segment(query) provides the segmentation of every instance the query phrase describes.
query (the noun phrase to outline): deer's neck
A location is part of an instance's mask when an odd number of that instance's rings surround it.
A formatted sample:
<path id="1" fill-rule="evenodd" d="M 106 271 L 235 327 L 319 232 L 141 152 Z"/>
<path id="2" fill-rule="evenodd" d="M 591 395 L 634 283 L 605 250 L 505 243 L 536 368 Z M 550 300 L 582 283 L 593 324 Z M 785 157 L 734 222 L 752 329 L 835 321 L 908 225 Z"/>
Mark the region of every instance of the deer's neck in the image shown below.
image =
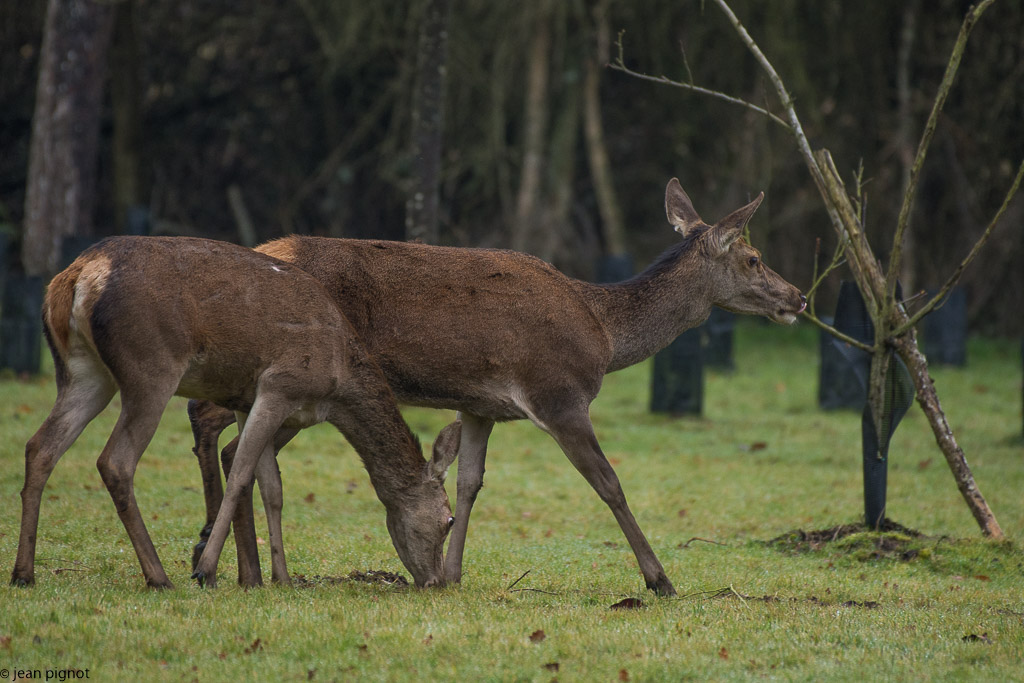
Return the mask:
<path id="1" fill-rule="evenodd" d="M 642 361 L 668 345 L 685 330 L 698 326 L 709 316 L 712 306 L 711 293 L 701 268 L 702 260 L 691 253 L 690 245 L 684 242 L 668 250 L 643 272 L 627 281 L 609 285 L 581 284 L 581 292 L 604 325 L 613 345 L 613 355 L 607 371 L 615 371 Z"/>

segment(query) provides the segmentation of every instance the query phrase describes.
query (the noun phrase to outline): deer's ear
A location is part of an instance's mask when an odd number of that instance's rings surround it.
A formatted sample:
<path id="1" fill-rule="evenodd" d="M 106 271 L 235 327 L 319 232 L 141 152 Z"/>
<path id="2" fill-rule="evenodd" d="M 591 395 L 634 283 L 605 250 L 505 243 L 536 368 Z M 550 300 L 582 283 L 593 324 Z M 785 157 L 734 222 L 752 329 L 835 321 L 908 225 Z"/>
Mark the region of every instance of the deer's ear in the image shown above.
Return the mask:
<path id="1" fill-rule="evenodd" d="M 674 226 L 675 230 L 685 236 L 694 228 L 704 223 L 693 207 L 690 199 L 683 190 L 678 180 L 674 178 L 669 181 L 666 188 L 665 203 L 666 213 L 669 223 Z"/>
<path id="2" fill-rule="evenodd" d="M 762 191 L 753 201 L 728 215 L 716 224 L 709 235 L 710 239 L 717 254 L 724 254 L 729 248 L 742 234 L 747 224 L 752 216 L 764 199 L 764 195 Z"/>
<path id="3" fill-rule="evenodd" d="M 457 456 L 461 441 L 461 430 L 462 424 L 461 420 L 456 420 L 443 428 L 434 441 L 432 458 L 429 464 L 430 477 L 441 482 L 445 480 L 447 471 Z"/>

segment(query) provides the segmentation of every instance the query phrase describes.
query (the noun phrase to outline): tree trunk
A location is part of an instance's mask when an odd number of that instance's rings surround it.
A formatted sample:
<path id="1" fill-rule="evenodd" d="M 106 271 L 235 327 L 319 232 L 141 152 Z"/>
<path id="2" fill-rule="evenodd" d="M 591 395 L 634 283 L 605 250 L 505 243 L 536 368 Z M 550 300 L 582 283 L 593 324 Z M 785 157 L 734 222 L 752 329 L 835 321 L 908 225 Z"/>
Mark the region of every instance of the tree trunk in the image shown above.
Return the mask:
<path id="1" fill-rule="evenodd" d="M 450 11 L 450 0 L 425 0 L 418 42 L 416 84 L 414 91 L 412 118 L 411 152 L 414 174 L 412 186 L 406 205 L 406 239 L 435 244 L 439 241 L 439 194 L 444 110 L 447 40 Z"/>
<path id="2" fill-rule="evenodd" d="M 113 24 L 114 5 L 90 0 L 50 0 L 45 25 L 29 159 L 22 261 L 28 275 L 52 275 L 59 270 L 62 240 L 69 235 L 89 235 L 93 233 L 93 214 L 97 169 L 97 149 L 107 52 Z"/>
<path id="3" fill-rule="evenodd" d="M 110 58 L 111 82 L 111 97 L 113 117 L 113 158 L 115 223 L 118 233 L 125 233 L 129 209 L 144 203 L 143 181 L 141 175 L 140 147 L 141 131 L 141 109 L 138 47 L 134 19 L 134 0 L 124 0 L 115 5 L 115 16 Z"/>
<path id="4" fill-rule="evenodd" d="M 932 380 L 928 371 L 926 359 L 918 348 L 915 334 L 912 330 L 906 334 L 893 340 L 897 351 L 906 363 L 914 382 L 918 402 L 927 417 L 938 445 L 948 463 L 960 492 L 982 530 L 983 534 L 997 540 L 1004 540 L 1004 535 L 996 519 L 976 485 L 962 449 L 957 442 L 945 416 Z"/>
<path id="5" fill-rule="evenodd" d="M 607 15 L 608 0 L 601 0 L 594 11 L 594 32 L 596 39 L 596 51 L 586 59 L 583 93 L 584 126 L 588 159 L 603 228 L 606 255 L 619 256 L 626 254 L 623 218 L 617 199 L 604 136 L 600 100 L 600 72 L 609 57 L 609 29 Z"/>
<path id="6" fill-rule="evenodd" d="M 525 100 L 523 159 L 516 205 L 516 214 L 512 232 L 512 248 L 521 251 L 528 251 L 532 243 L 540 195 L 548 112 L 548 77 L 550 66 L 551 37 L 549 0 L 538 0 L 532 38 L 528 56 L 528 69 Z"/>

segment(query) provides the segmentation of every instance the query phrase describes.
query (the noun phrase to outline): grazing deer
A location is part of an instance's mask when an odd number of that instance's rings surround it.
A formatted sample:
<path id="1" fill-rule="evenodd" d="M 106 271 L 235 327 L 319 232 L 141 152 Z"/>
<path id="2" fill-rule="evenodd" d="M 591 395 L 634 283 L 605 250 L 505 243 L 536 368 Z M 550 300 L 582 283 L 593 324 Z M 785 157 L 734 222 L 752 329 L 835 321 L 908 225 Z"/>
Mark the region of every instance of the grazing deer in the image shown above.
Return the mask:
<path id="1" fill-rule="evenodd" d="M 339 429 L 360 455 L 386 512 L 386 524 L 399 555 L 419 586 L 443 584 L 443 543 L 453 521 L 442 480 L 458 449 L 457 425 L 435 442 L 435 460 L 423 460 L 418 442 L 402 418 L 383 375 L 321 283 L 296 267 L 236 245 L 190 238 L 120 237 L 105 240 L 89 249 L 49 284 L 43 311 L 45 330 L 55 364 L 58 395 L 51 413 L 26 446 L 21 528 L 12 584 L 32 585 L 41 494 L 53 467 L 86 426 L 121 390 L 121 414 L 96 464 L 138 556 L 148 586 L 171 587 L 144 524 L 133 491 L 134 471 L 172 395 L 206 399 L 234 411 L 242 433 L 223 503 L 193 578 L 213 586 L 218 559 L 240 491 L 250 484 L 258 462 L 262 481 L 280 481 L 272 447 L 306 426 L 327 421 Z M 272 536 L 280 536 L 279 510 Z"/>
<path id="2" fill-rule="evenodd" d="M 665 202 L 668 220 L 683 237 L 644 271 L 628 281 L 605 286 L 573 280 L 535 257 L 510 251 L 439 247 L 404 243 L 291 236 L 262 245 L 258 250 L 298 266 L 321 281 L 352 323 L 401 403 L 458 410 L 463 423 L 458 467 L 456 519 L 445 560 L 447 581 L 460 582 L 464 546 L 471 509 L 482 485 L 487 440 L 495 422 L 528 419 L 553 436 L 567 457 L 610 507 L 635 554 L 647 587 L 661 594 L 674 595 L 674 588 L 628 507 L 616 475 L 601 450 L 589 419 L 589 406 L 599 392 L 604 375 L 644 360 L 707 318 L 714 304 L 737 313 L 764 315 L 779 323 L 792 323 L 805 306 L 803 294 L 762 263 L 759 252 L 741 238 L 744 227 L 763 199 L 763 194 L 710 227 L 702 221 L 676 179 L 667 185 Z M 216 437 L 232 416 L 210 405 L 190 405 L 198 459 L 211 489 L 207 491 L 208 521 L 216 511 L 219 494 L 216 455 Z M 258 569 L 254 531 L 242 532 L 243 525 L 235 519 L 240 566 L 249 565 L 249 581 Z"/>

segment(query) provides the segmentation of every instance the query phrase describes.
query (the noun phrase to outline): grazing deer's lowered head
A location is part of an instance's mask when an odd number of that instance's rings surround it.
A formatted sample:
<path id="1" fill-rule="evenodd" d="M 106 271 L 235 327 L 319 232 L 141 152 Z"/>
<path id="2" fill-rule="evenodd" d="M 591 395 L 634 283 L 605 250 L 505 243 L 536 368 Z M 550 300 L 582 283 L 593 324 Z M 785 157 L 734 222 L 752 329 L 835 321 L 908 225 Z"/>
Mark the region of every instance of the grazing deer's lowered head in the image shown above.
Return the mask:
<path id="1" fill-rule="evenodd" d="M 443 428 L 433 443 L 433 458 L 426 466 L 421 486 L 406 491 L 396 498 L 400 504 L 393 501 L 385 502 L 387 528 L 400 558 L 413 576 L 417 586 L 428 587 L 444 585 L 443 544 L 454 522 L 443 485 L 447 470 L 458 453 L 462 422 L 457 420 Z"/>

